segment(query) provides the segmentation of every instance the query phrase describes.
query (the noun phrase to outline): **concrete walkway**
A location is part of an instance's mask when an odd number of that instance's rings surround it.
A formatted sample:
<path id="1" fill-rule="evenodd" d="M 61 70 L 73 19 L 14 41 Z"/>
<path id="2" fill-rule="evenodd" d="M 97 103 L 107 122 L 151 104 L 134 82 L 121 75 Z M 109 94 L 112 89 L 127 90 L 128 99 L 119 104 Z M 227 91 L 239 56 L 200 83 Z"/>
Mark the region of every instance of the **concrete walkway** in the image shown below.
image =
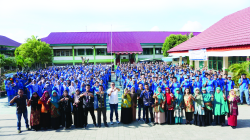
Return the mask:
<path id="1" fill-rule="evenodd" d="M 5 140 L 9 139 L 13 140 L 17 140 L 21 139 L 26 140 L 35 140 L 62 139 L 66 139 L 73 140 L 77 139 L 82 140 L 140 140 L 164 140 L 168 139 L 181 140 L 202 140 L 250 140 L 250 107 L 244 105 L 239 107 L 238 125 L 237 129 L 233 129 L 229 126 L 225 127 L 217 126 L 199 127 L 192 125 L 159 125 L 153 126 L 146 124 L 142 122 L 134 122 L 128 125 L 122 124 L 116 124 L 116 123 L 108 128 L 93 128 L 91 116 L 88 117 L 89 128 L 87 130 L 83 129 L 77 129 L 72 126 L 72 128 L 68 130 L 64 130 L 60 129 L 55 131 L 56 130 L 38 131 L 39 132 L 31 131 L 25 131 L 25 124 L 22 118 L 22 127 L 23 133 L 17 134 L 16 126 L 16 122 L 15 107 L 11 107 L 7 106 L 7 98 L 0 98 L 0 140 Z M 109 110 L 107 113 L 107 120 L 109 124 Z M 113 77 L 112 75 L 112 81 L 114 81 Z M 97 117 L 97 113 L 95 112 L 95 113 Z M 118 85 L 118 83 L 115 84 Z M 120 110 L 119 113 L 120 116 Z"/>

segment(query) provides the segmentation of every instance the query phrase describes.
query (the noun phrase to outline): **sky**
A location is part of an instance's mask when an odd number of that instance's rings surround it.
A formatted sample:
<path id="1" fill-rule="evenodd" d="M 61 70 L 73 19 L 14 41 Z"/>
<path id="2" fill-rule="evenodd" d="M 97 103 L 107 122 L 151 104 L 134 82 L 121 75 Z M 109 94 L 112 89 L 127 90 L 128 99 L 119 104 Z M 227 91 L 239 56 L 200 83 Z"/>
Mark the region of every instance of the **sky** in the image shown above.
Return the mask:
<path id="1" fill-rule="evenodd" d="M 68 32 L 113 31 L 186 31 L 201 32 L 228 15 L 248 7 L 250 7 L 250 0 L 44 0 L 40 1 L 34 0 L 0 0 L 0 35 L 3 35 L 21 43 L 24 43 L 26 39 L 34 35 L 40 38 L 46 37 L 52 32 Z"/>

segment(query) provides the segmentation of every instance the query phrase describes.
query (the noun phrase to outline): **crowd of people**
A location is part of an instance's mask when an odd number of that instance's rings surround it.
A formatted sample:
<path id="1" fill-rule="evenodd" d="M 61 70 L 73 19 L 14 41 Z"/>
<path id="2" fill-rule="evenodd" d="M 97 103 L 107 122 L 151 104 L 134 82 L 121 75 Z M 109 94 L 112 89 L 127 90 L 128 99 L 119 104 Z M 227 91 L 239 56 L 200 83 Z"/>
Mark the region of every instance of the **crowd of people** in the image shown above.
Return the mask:
<path id="1" fill-rule="evenodd" d="M 238 82 L 240 86 L 240 97 L 236 96 L 234 88 L 235 84 L 230 75 L 225 74 L 223 75 L 219 72 L 204 68 L 196 71 L 192 68 L 175 65 L 168 65 L 165 63 L 155 63 L 143 63 L 125 64 L 117 65 L 115 71 L 115 78 L 123 89 L 116 88 L 115 82 L 111 82 L 111 67 L 106 65 L 98 65 L 54 67 L 47 69 L 42 69 L 35 72 L 18 72 L 11 78 L 5 79 L 6 89 L 10 105 L 16 104 L 17 108 L 17 125 L 18 133 L 21 132 L 20 125 L 21 116 L 23 115 L 26 123 L 26 128 L 30 130 L 29 123 L 27 117 L 27 106 L 31 106 L 30 121 L 31 129 L 38 130 L 42 128 L 44 130 L 52 128 L 57 129 L 61 127 L 70 128 L 73 123 L 75 127 L 87 128 L 88 124 L 88 111 L 92 118 L 95 127 L 101 127 L 101 116 L 103 116 L 104 127 L 108 127 L 106 116 L 106 98 L 108 98 L 108 104 L 110 108 L 110 125 L 113 125 L 113 112 L 115 112 L 116 119 L 116 123 L 121 123 L 128 124 L 134 121 L 144 121 L 145 123 L 160 124 L 183 124 L 183 118 L 185 115 L 186 124 L 193 124 L 198 126 L 219 125 L 226 126 L 225 116 L 228 116 L 228 125 L 235 129 L 237 125 L 238 106 L 237 103 L 243 104 L 243 94 L 249 106 L 249 80 L 244 73 Z M 123 91 L 122 95 L 120 121 L 118 117 L 119 90 Z M 97 123 L 94 111 L 97 110 Z M 111 88 L 108 89 L 109 81 Z"/>

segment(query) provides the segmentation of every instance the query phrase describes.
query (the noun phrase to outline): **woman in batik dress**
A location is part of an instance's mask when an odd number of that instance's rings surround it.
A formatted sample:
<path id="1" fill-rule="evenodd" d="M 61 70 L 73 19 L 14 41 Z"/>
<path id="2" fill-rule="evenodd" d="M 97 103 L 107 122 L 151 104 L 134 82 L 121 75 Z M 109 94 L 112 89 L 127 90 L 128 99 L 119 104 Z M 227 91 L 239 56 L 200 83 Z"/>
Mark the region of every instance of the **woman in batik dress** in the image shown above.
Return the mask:
<path id="1" fill-rule="evenodd" d="M 38 104 L 38 102 L 40 98 L 36 92 L 35 91 L 32 95 L 31 99 L 28 102 L 28 106 L 31 106 L 30 122 L 31 129 L 34 129 L 36 131 L 40 129 L 40 119 L 41 105 Z"/>
<path id="2" fill-rule="evenodd" d="M 189 88 L 186 88 L 184 94 L 184 103 L 185 111 L 186 123 L 184 124 L 190 124 L 191 126 L 191 121 L 193 120 L 194 106 L 193 104 L 194 98 L 191 93 Z"/>
<path id="3" fill-rule="evenodd" d="M 155 94 L 154 92 L 153 98 L 155 99 L 154 106 L 154 122 L 156 123 L 161 124 L 165 123 L 165 119 L 164 106 L 165 101 L 164 92 L 163 94 L 162 90 L 160 86 L 157 88 L 157 92 Z"/>

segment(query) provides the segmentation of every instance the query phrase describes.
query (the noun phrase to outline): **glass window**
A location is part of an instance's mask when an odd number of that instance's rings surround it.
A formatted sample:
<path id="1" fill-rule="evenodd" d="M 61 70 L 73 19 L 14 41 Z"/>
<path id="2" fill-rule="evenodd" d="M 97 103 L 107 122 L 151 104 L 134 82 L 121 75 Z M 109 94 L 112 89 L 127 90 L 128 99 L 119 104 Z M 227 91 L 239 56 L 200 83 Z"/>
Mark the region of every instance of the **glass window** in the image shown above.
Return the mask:
<path id="1" fill-rule="evenodd" d="M 65 51 L 63 50 L 61 50 L 61 56 L 65 56 Z"/>
<path id="2" fill-rule="evenodd" d="M 99 48 L 101 49 L 96 49 L 96 54 L 99 55 L 105 55 L 106 53 L 106 49 L 104 48 Z"/>
<path id="3" fill-rule="evenodd" d="M 213 61 L 209 61 L 209 69 L 213 69 L 212 68 Z"/>
<path id="4" fill-rule="evenodd" d="M 162 54 L 163 50 L 162 52 L 162 48 L 155 48 L 155 54 Z"/>
<path id="5" fill-rule="evenodd" d="M 93 55 L 93 49 L 86 49 L 86 55 Z"/>
<path id="6" fill-rule="evenodd" d="M 222 70 L 223 63 L 222 65 L 222 62 L 224 61 L 218 61 L 218 70 Z"/>
<path id="7" fill-rule="evenodd" d="M 66 56 L 70 56 L 70 51 L 65 51 Z"/>
<path id="8" fill-rule="evenodd" d="M 223 60 L 223 57 L 217 57 L 217 60 Z"/>
<path id="9" fill-rule="evenodd" d="M 78 55 L 85 55 L 85 49 L 78 49 Z"/>
<path id="10" fill-rule="evenodd" d="M 217 69 L 217 61 L 213 61 L 213 69 Z"/>
<path id="11" fill-rule="evenodd" d="M 153 48 L 143 48 L 143 55 L 152 55 L 153 53 Z"/>
<path id="12" fill-rule="evenodd" d="M 58 49 L 56 52 L 56 56 L 60 56 L 60 51 Z"/>
<path id="13" fill-rule="evenodd" d="M 240 62 L 245 61 L 246 61 L 246 58 L 248 57 L 244 56 L 239 56 L 239 61 L 242 61 Z"/>

